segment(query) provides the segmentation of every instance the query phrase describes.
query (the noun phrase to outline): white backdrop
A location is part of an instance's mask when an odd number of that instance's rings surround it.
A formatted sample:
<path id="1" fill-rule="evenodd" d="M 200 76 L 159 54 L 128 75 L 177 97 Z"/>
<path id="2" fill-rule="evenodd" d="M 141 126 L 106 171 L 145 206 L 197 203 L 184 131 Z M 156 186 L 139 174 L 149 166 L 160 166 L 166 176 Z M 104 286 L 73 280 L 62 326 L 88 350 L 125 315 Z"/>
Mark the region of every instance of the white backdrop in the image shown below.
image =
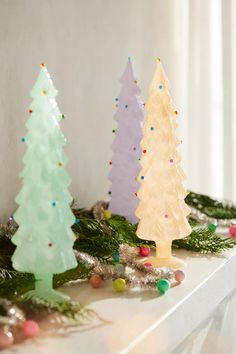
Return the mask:
<path id="1" fill-rule="evenodd" d="M 0 0 L 0 155 L 0 220 L 7 218 L 15 208 L 14 198 L 20 187 L 18 175 L 22 168 L 22 158 L 26 147 L 20 141 L 25 133 L 25 123 L 28 117 L 27 111 L 30 101 L 29 92 L 35 81 L 39 71 L 39 63 L 45 62 L 56 87 L 59 91 L 58 102 L 60 109 L 66 116 L 62 129 L 67 138 L 66 152 L 70 159 L 68 170 L 72 178 L 71 191 L 81 206 L 89 206 L 98 199 L 106 198 L 109 185 L 107 177 L 111 155 L 110 147 L 113 137 L 112 130 L 115 126 L 113 119 L 115 98 L 119 93 L 120 88 L 119 79 L 126 65 L 127 57 L 131 56 L 144 102 L 147 96 L 147 89 L 155 68 L 155 58 L 160 56 L 172 86 L 171 93 L 181 121 L 180 134 L 183 139 L 183 164 L 188 177 L 187 186 L 194 190 L 221 197 L 234 198 L 233 182 L 236 171 L 236 165 L 233 147 L 233 114 L 235 110 L 233 96 L 235 79 L 232 65 L 234 61 L 235 54 L 231 45 L 235 35 L 234 24 L 230 22 L 231 6 L 235 6 L 234 0 L 223 0 L 223 7 L 220 0 L 180 1 L 176 0 Z"/>

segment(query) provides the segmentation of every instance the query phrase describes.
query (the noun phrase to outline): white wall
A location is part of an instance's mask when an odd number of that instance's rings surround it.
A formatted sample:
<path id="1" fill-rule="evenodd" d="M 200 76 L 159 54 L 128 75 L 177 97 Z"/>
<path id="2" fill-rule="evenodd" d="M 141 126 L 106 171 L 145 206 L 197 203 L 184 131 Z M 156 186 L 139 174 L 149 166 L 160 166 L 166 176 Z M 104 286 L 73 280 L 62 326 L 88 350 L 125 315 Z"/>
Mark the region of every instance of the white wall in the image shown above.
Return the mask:
<path id="1" fill-rule="evenodd" d="M 27 110 L 30 103 L 29 92 L 35 81 L 39 71 L 39 63 L 45 62 L 56 87 L 59 91 L 58 102 L 60 109 L 67 117 L 61 127 L 68 141 L 66 151 L 70 159 L 68 170 L 72 178 L 71 192 L 82 206 L 89 206 L 98 199 L 106 198 L 109 185 L 107 177 L 111 155 L 110 147 L 113 137 L 112 130 L 115 126 L 113 119 L 115 98 L 118 94 L 120 89 L 119 79 L 124 69 L 128 56 L 133 57 L 133 64 L 142 92 L 143 101 L 147 96 L 147 89 L 155 68 L 155 58 L 160 56 L 172 85 L 171 93 L 175 104 L 180 113 L 181 134 L 184 141 L 183 149 L 184 167 L 189 177 L 187 185 L 193 189 L 211 193 L 211 183 L 209 170 L 212 166 L 206 162 L 210 159 L 207 149 L 208 140 L 207 133 L 201 134 L 203 127 L 199 120 L 198 100 L 189 108 L 188 101 L 193 103 L 195 97 L 191 97 L 191 84 L 189 72 L 193 67 L 188 58 L 194 60 L 194 55 L 188 52 L 197 30 L 207 23 L 207 19 L 195 17 L 195 22 L 189 20 L 189 11 L 196 12 L 196 2 L 172 0 L 14 0 L 0 0 L 0 136 L 0 220 L 7 218 L 15 208 L 14 199 L 20 187 L 18 175 L 22 168 L 22 158 L 26 147 L 19 141 L 25 133 L 25 123 L 28 117 Z M 201 120 L 208 119 L 208 112 L 203 109 Z M 199 145 L 201 145 L 201 158 L 197 162 Z M 201 6 L 205 6 L 205 0 L 200 0 Z M 204 148 L 207 153 L 203 164 Z M 207 78 L 202 77 L 202 86 Z M 203 95 L 207 95 L 206 86 Z M 203 168 L 206 175 L 203 179 Z M 203 30 L 202 37 L 206 36 Z M 190 114 L 194 117 L 192 122 Z"/>
<path id="2" fill-rule="evenodd" d="M 181 36 L 181 24 L 174 29 L 174 9 L 169 11 L 174 1 L 140 0 L 0 0 L 0 130 L 1 134 L 0 145 L 0 220 L 6 219 L 15 207 L 14 198 L 21 187 L 18 175 L 22 168 L 22 158 L 26 147 L 19 141 L 25 133 L 25 123 L 28 117 L 27 111 L 30 101 L 29 92 L 39 72 L 39 63 L 45 62 L 55 84 L 59 91 L 58 101 L 61 111 L 65 113 L 66 119 L 62 125 L 62 129 L 68 140 L 66 151 L 70 159 L 68 170 L 73 180 L 71 187 L 72 194 L 79 201 L 81 206 L 89 206 L 98 199 L 106 198 L 109 187 L 107 176 L 109 170 L 110 148 L 113 136 L 111 132 L 115 125 L 113 120 L 114 108 L 114 99 L 120 90 L 119 79 L 126 64 L 127 57 L 132 56 L 134 68 L 142 91 L 142 99 L 146 98 L 148 84 L 152 77 L 157 56 L 161 56 L 173 87 L 172 93 L 176 102 L 182 99 L 176 78 L 177 74 L 183 70 L 182 64 L 177 58 L 176 37 Z M 170 65 L 176 55 L 176 64 Z"/>

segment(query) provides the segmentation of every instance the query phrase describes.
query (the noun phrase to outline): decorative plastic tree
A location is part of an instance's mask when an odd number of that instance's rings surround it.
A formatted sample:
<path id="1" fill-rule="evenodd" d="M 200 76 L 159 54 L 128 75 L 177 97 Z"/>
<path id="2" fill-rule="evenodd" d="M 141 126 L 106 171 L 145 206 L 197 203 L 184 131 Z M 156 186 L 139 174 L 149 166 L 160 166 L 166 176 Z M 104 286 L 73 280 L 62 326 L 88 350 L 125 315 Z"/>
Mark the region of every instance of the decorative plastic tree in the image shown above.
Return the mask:
<path id="1" fill-rule="evenodd" d="M 61 273 L 78 265 L 73 250 L 73 245 L 75 238 L 70 226 L 74 224 L 75 218 L 69 206 L 72 198 L 67 189 L 71 181 L 64 168 L 67 163 L 67 159 L 62 148 L 66 141 L 60 130 L 59 122 L 64 116 L 60 113 L 55 100 L 57 92 L 44 64 L 41 64 L 41 71 L 31 94 L 33 101 L 29 110 L 30 117 L 26 124 L 29 133 L 21 140 L 27 144 L 28 148 L 23 160 L 25 166 L 20 176 L 23 180 L 23 186 L 16 199 L 19 206 L 14 215 L 14 219 L 18 223 L 19 227 L 12 240 L 17 247 L 12 257 L 13 267 L 18 271 L 34 273 L 35 277 L 35 290 L 28 292 L 26 296 L 34 296 L 61 301 L 69 298 L 52 289 L 53 273 Z"/>
<path id="2" fill-rule="evenodd" d="M 109 209 L 112 213 L 124 216 L 133 223 L 137 223 L 138 219 L 135 215 L 135 210 L 138 204 L 137 192 L 139 187 L 139 183 L 137 179 L 141 167 L 139 162 L 142 152 L 140 145 L 140 141 L 142 137 L 142 126 L 144 117 L 143 108 L 143 104 L 139 97 L 140 91 L 133 73 L 131 62 L 129 58 L 126 68 L 122 76 L 120 81 L 122 85 L 120 96 L 116 99 L 118 102 L 117 104 L 118 110 L 114 117 L 118 123 L 115 139 L 112 145 L 113 157 L 111 162 L 112 166 L 109 178 L 112 183 L 110 192 L 111 194 L 111 199 Z"/>
<path id="3" fill-rule="evenodd" d="M 179 164 L 181 159 L 177 149 L 180 142 L 175 135 L 175 130 L 178 125 L 171 116 L 176 116 L 177 112 L 173 109 L 169 92 L 170 86 L 159 58 L 158 57 L 156 71 L 150 87 L 148 100 L 145 107 L 148 115 L 144 125 L 144 137 L 141 142 L 141 147 L 146 150 L 146 154 L 142 157 L 141 162 L 142 169 L 139 176 L 142 183 L 138 195 L 140 202 L 135 214 L 140 220 L 137 230 L 137 236 L 142 239 L 155 241 L 156 245 L 156 256 L 151 259 L 153 266 L 163 266 L 180 267 L 185 263 L 171 255 L 171 248 L 172 240 L 185 237 L 191 233 L 191 228 L 186 217 L 190 212 L 190 208 L 185 204 L 186 191 L 181 183 L 185 178 L 184 174 Z"/>

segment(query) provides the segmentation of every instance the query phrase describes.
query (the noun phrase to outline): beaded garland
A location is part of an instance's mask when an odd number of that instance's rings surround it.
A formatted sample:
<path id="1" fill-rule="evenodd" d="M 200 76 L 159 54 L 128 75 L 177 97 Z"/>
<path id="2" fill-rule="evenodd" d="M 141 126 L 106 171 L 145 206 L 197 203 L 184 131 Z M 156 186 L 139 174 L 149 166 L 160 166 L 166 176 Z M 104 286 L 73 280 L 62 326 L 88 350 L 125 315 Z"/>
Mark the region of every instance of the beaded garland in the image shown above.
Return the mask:
<path id="1" fill-rule="evenodd" d="M 5 299 L 0 299 L 0 307 L 1 311 L 0 320 L 0 349 L 5 349 L 11 346 L 14 342 L 16 337 L 32 338 L 36 336 L 39 332 L 40 328 L 37 322 L 33 320 L 27 320 L 22 310 L 17 306 L 13 304 L 9 301 Z"/>
<path id="2" fill-rule="evenodd" d="M 103 280 L 112 280 L 113 289 L 118 292 L 124 292 L 128 286 L 132 288 L 158 289 L 161 294 L 165 292 L 174 284 L 180 283 L 184 280 L 185 276 L 184 272 L 180 270 L 175 270 L 168 268 L 155 268 L 150 264 L 147 265 L 140 262 L 138 258 L 139 251 L 136 247 L 132 247 L 126 244 L 121 244 L 118 251 L 116 253 L 114 259 L 121 263 L 114 266 L 103 264 L 97 259 L 83 252 L 76 251 L 76 256 L 79 261 L 84 263 L 88 266 L 93 267 L 93 274 L 90 280 L 91 286 L 95 288 L 103 284 Z M 158 288 L 158 282 L 161 280 L 165 280 L 169 285 L 168 289 L 166 287 L 165 291 L 160 290 L 160 285 Z M 125 271 L 128 266 L 129 272 Z M 129 271 L 133 269 L 133 272 Z"/>

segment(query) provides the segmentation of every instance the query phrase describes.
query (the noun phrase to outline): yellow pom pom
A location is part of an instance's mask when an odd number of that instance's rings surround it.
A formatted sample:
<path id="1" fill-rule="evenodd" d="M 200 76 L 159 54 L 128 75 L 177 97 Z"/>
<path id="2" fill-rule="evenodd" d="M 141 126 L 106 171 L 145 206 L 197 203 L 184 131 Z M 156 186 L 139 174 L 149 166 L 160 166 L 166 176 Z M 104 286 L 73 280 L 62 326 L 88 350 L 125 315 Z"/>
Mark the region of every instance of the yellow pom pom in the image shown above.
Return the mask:
<path id="1" fill-rule="evenodd" d="M 158 57 L 156 60 L 159 62 L 162 60 Z"/>
<path id="2" fill-rule="evenodd" d="M 104 210 L 103 215 L 104 219 L 107 220 L 111 218 L 111 212 L 108 210 Z"/>
<path id="3" fill-rule="evenodd" d="M 190 194 L 190 191 L 186 191 L 186 196 Z"/>
<path id="4" fill-rule="evenodd" d="M 113 289 L 118 292 L 124 292 L 126 288 L 126 282 L 125 280 L 121 278 L 116 278 L 118 279 L 113 280 Z"/>

